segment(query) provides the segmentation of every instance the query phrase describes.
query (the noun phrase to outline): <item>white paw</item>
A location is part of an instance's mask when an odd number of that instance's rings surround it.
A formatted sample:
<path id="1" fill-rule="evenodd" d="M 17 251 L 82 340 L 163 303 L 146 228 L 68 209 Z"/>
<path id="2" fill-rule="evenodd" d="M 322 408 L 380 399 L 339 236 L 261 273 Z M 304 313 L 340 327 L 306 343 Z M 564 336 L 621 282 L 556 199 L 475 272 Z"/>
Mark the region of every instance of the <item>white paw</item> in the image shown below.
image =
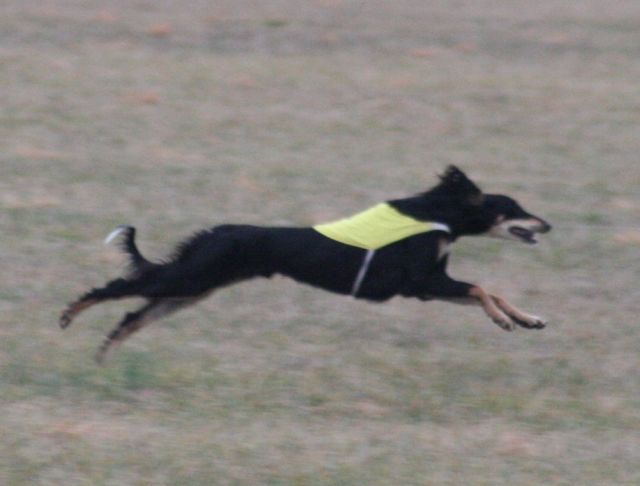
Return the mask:
<path id="1" fill-rule="evenodd" d="M 545 327 L 548 323 L 548 320 L 543 317 L 537 316 L 531 316 L 534 323 L 532 327 L 537 329 L 541 329 Z"/>
<path id="2" fill-rule="evenodd" d="M 542 317 L 531 315 L 526 315 L 521 319 L 516 319 L 516 322 L 521 326 L 530 329 L 543 329 L 548 324 L 548 320 Z"/>

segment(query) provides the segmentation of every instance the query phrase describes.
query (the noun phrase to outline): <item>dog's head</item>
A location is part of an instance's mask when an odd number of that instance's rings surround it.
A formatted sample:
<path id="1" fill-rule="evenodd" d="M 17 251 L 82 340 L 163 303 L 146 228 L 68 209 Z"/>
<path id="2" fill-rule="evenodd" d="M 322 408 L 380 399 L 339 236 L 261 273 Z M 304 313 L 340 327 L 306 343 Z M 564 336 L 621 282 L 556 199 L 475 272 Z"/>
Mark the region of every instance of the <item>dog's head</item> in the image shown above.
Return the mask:
<path id="1" fill-rule="evenodd" d="M 493 237 L 513 240 L 531 244 L 537 243 L 536 234 L 549 232 L 551 228 L 550 224 L 544 220 L 526 211 L 512 198 L 504 195 L 484 194 L 477 185 L 470 180 L 461 170 L 454 166 L 450 166 L 440 178 L 440 183 L 437 189 L 446 193 L 456 201 L 465 216 L 461 218 L 456 218 L 459 222 L 458 228 L 460 234 L 483 234 Z"/>
<path id="2" fill-rule="evenodd" d="M 484 195 L 483 206 L 495 216 L 494 221 L 487 234 L 493 237 L 520 241 L 529 244 L 537 244 L 536 234 L 541 233 L 548 233 L 551 229 L 551 225 L 544 220 L 526 211 L 513 199 L 507 196 L 501 195 Z"/>

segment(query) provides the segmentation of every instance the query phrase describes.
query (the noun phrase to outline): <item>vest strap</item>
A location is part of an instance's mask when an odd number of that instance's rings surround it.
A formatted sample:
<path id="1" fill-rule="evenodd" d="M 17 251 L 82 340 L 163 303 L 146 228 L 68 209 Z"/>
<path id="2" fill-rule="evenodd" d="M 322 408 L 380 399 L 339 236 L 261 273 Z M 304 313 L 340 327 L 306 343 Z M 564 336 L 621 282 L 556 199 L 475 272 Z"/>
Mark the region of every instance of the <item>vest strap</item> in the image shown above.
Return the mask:
<path id="1" fill-rule="evenodd" d="M 359 291 L 363 281 L 368 271 L 371 262 L 375 254 L 375 250 L 367 250 L 353 285 L 351 293 L 351 296 L 356 297 Z"/>

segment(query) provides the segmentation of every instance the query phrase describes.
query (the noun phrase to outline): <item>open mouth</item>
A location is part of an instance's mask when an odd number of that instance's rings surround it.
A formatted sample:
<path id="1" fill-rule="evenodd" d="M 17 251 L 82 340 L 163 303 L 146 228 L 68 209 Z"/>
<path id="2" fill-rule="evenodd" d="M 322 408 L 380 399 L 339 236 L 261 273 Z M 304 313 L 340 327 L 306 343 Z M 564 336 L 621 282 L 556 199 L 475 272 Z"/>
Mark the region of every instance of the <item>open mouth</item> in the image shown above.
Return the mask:
<path id="1" fill-rule="evenodd" d="M 508 229 L 510 233 L 518 238 L 522 241 L 528 244 L 535 244 L 538 242 L 533 231 L 527 229 L 519 226 L 513 226 Z"/>

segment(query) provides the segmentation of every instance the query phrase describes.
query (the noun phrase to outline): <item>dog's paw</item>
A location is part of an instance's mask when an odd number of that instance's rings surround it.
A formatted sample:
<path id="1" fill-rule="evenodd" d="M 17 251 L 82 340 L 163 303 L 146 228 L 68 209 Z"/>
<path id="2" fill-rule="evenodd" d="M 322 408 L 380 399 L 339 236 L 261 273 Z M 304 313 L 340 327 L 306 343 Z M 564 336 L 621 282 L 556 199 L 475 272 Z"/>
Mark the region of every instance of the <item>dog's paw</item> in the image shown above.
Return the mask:
<path id="1" fill-rule="evenodd" d="M 530 327 L 533 329 L 543 329 L 547 326 L 548 322 L 548 320 L 542 317 L 537 316 L 533 316 L 533 318 L 534 324 Z"/>
<path id="2" fill-rule="evenodd" d="M 492 319 L 494 323 L 504 330 L 509 332 L 515 330 L 516 324 L 511 318 L 505 315 L 503 316 L 497 316 Z"/>
<path id="3" fill-rule="evenodd" d="M 522 316 L 518 318 L 511 316 L 518 326 L 528 329 L 534 329 L 538 330 L 540 329 L 544 329 L 548 323 L 548 321 L 542 317 L 530 315 Z"/>
<path id="4" fill-rule="evenodd" d="M 59 325 L 61 329 L 66 329 L 71 323 L 73 318 L 72 314 L 69 310 L 65 310 L 61 315 L 59 321 Z"/>

